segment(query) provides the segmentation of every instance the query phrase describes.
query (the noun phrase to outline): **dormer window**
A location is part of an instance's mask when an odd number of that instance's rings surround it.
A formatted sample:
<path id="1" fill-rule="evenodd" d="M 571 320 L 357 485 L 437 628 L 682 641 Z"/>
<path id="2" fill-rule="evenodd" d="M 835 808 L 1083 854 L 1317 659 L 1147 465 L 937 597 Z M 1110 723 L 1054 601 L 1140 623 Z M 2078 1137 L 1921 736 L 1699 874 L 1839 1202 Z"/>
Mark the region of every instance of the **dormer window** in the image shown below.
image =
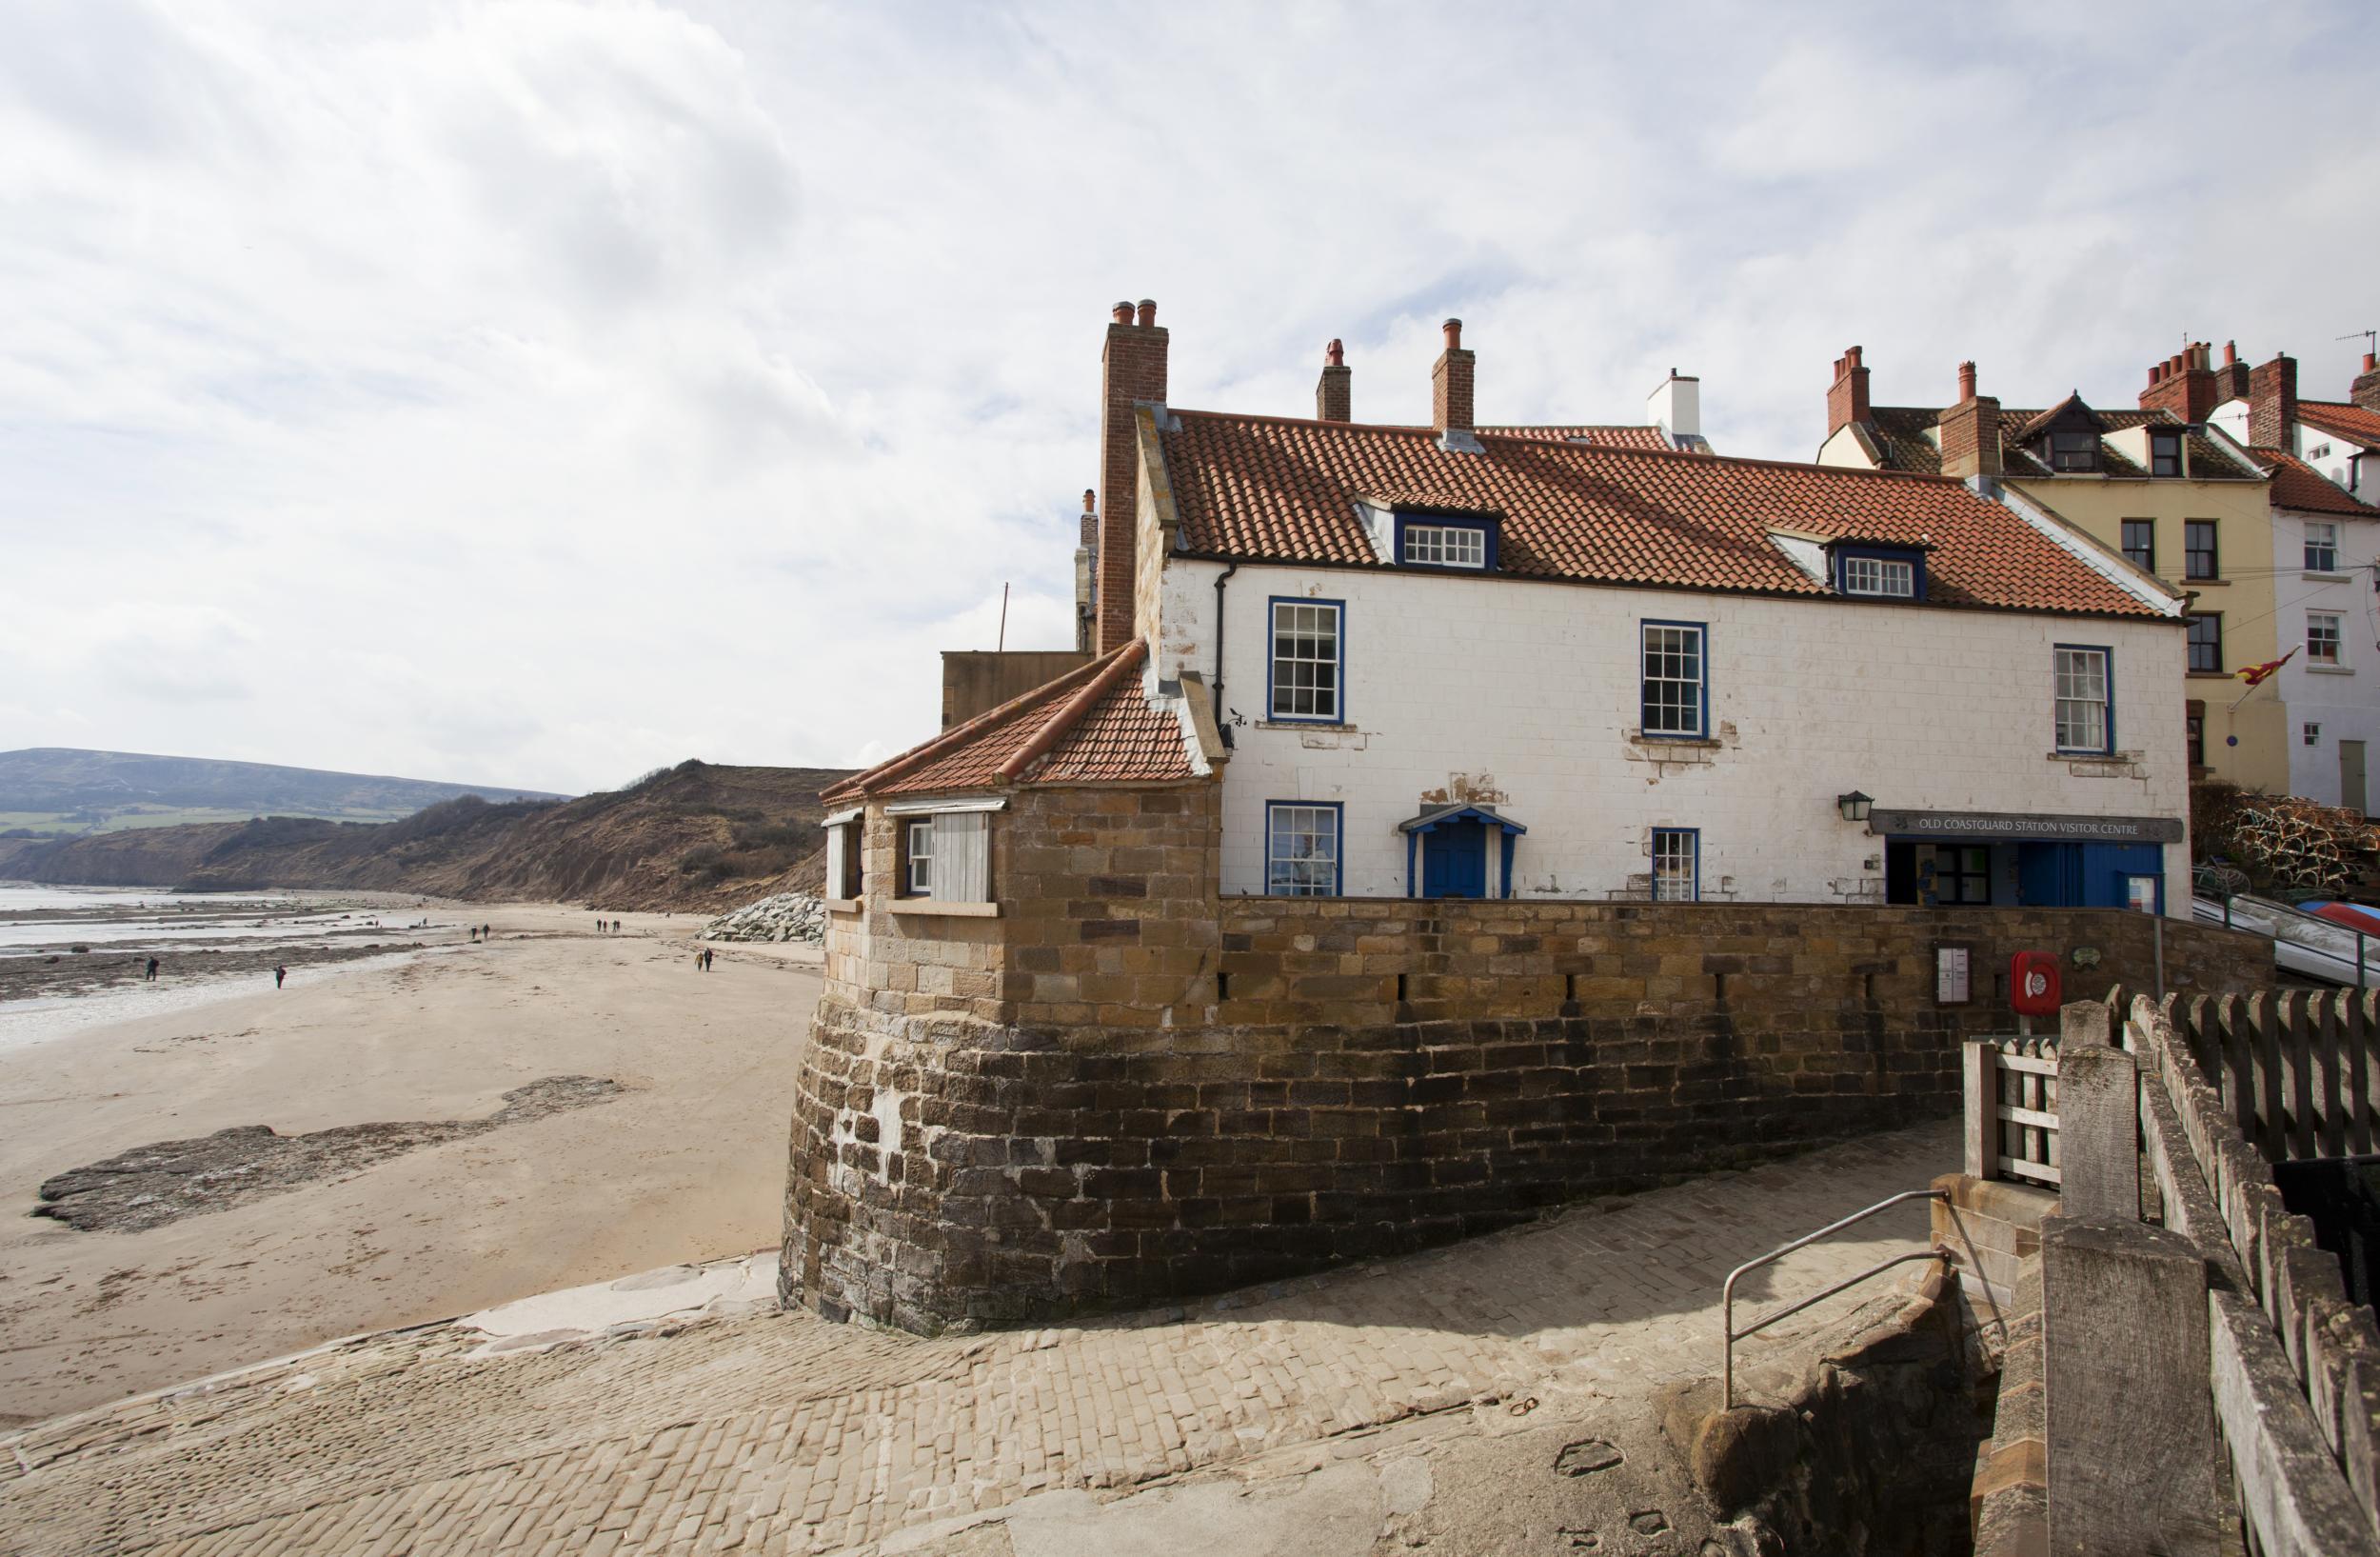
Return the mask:
<path id="1" fill-rule="evenodd" d="M 1845 596 L 1893 600 L 1917 601 L 1924 598 L 1925 573 L 1922 549 L 1838 545 L 1833 549 L 1832 564 L 1836 589 Z"/>
<path id="2" fill-rule="evenodd" d="M 2048 441 L 2048 462 L 2054 472 L 2092 472 L 2100 469 L 2100 441 L 2094 432 L 2077 430 L 2060 430 L 2053 433 Z"/>
<path id="3" fill-rule="evenodd" d="M 2177 430 L 2152 430 L 2149 439 L 2152 474 L 2157 477 L 2178 477 L 2183 474 L 2182 452 L 2182 434 Z"/>
<path id="4" fill-rule="evenodd" d="M 1396 516 L 1396 559 L 1400 566 L 1470 571 L 1493 571 L 1497 559 L 1497 526 L 1490 517 L 1459 517 L 1438 513 L 1410 513 L 1399 511 Z"/>

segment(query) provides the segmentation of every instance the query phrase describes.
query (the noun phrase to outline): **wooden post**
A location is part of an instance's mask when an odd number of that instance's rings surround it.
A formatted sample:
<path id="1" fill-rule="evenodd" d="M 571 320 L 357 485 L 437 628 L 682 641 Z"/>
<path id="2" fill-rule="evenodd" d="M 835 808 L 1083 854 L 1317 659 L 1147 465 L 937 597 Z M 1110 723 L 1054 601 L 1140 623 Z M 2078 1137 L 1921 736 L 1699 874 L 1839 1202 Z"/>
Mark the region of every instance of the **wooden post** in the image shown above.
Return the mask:
<path id="1" fill-rule="evenodd" d="M 2251 994 L 2246 1004 L 2247 1023 L 2252 1045 L 2256 1088 L 2252 1101 L 2257 1128 L 2251 1135 L 2271 1163 L 2286 1159 L 2288 1149 L 2285 1130 L 2286 1098 L 2280 1062 L 2281 1048 L 2274 1019 L 2274 995 L 2268 990 Z"/>
<path id="2" fill-rule="evenodd" d="M 2215 1431 L 2211 1388 L 2211 1329 L 2204 1259 L 2187 1237 L 2133 1220 L 2085 1221 L 2062 1214 L 2043 1221 L 2040 1249 L 2043 1434 L 2049 1551 L 2211 1557 L 2219 1551 Z"/>
<path id="3" fill-rule="evenodd" d="M 2132 1054 L 2101 1045 L 2082 1044 L 2062 1050 L 2059 1059 L 2058 1136 L 2060 1144 L 2060 1212 L 2070 1218 L 2134 1222 L 2140 1221 L 2140 1144 L 2138 1068 Z"/>
<path id="4" fill-rule="evenodd" d="M 1989 1039 L 1970 1039 L 1963 1048 L 1963 1092 L 1965 1108 L 1965 1172 L 1977 1180 L 1991 1180 L 1996 1176 L 1998 1143 L 1996 1106 L 1998 1099 L 1998 1075 L 1995 1048 Z"/>
<path id="5" fill-rule="evenodd" d="M 2372 1108 L 2370 1092 L 2374 1081 L 2370 1052 L 2372 1033 L 2369 996 L 2340 996 L 2338 1017 L 2344 1059 L 2344 1084 L 2349 1149 L 2356 1154 L 2367 1154 L 2372 1150 Z"/>
<path id="6" fill-rule="evenodd" d="M 2322 1155 L 2336 1157 L 2348 1153 L 2347 1092 L 2344 1085 L 2345 1022 L 2349 1000 L 2344 994 L 2318 994 L 2309 1005 L 2319 1066 Z"/>
<path id="7" fill-rule="evenodd" d="M 2310 1029 L 2313 1013 L 2310 1008 L 2313 996 L 2304 991 L 2286 991 L 2276 1001 L 2276 1029 L 2282 1041 L 2288 1080 L 2289 1123 L 2284 1135 L 2289 1159 L 2311 1158 L 2318 1154 L 2311 1064 L 2313 1048 Z"/>
<path id="8" fill-rule="evenodd" d="M 2233 1123 L 2252 1143 L 2255 1126 L 2254 1081 L 2251 1037 L 2243 1003 L 2238 996 L 2227 994 L 2214 1001 L 2211 1013 L 2223 1053 L 2225 1078 L 2223 1084 Z"/>

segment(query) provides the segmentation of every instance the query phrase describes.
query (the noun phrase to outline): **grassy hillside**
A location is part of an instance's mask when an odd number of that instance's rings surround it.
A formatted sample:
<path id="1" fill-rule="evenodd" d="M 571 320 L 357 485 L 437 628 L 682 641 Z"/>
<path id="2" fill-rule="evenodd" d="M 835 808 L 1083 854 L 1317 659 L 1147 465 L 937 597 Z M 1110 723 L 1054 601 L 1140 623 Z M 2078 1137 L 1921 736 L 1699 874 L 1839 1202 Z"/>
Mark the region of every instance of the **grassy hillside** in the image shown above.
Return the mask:
<path id="1" fill-rule="evenodd" d="M 313 887 L 407 891 L 482 901 L 580 900 L 603 908 L 722 909 L 777 890 L 816 889 L 823 877 L 819 790 L 844 776 L 844 770 L 723 767 L 690 761 L 625 789 L 563 801 L 486 802 L 472 795 L 445 801 L 399 821 L 372 824 L 280 815 L 241 822 L 132 829 L 52 842 L 0 840 L 0 877 L 61 884 L 146 886 L 199 890 Z"/>
<path id="2" fill-rule="evenodd" d="M 0 836 L 67 836 L 141 828 L 243 822 L 261 815 L 310 817 L 335 821 L 393 821 L 467 794 L 497 802 L 562 798 L 549 792 L 426 781 L 236 762 L 69 749 L 27 749 L 0 753 Z"/>

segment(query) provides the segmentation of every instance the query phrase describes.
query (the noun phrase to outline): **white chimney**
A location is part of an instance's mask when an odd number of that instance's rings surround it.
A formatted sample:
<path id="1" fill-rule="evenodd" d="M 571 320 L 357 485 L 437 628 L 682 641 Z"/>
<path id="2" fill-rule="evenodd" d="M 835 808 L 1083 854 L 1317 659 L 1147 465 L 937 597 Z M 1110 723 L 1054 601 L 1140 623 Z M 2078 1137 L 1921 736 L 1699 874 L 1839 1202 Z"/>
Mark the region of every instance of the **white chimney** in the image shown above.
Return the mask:
<path id="1" fill-rule="evenodd" d="M 1697 377 L 1681 376 L 1673 368 L 1666 381 L 1654 390 L 1647 402 L 1648 419 L 1669 435 L 1674 446 L 1695 447 L 1700 444 L 1699 416 L 1699 381 Z"/>

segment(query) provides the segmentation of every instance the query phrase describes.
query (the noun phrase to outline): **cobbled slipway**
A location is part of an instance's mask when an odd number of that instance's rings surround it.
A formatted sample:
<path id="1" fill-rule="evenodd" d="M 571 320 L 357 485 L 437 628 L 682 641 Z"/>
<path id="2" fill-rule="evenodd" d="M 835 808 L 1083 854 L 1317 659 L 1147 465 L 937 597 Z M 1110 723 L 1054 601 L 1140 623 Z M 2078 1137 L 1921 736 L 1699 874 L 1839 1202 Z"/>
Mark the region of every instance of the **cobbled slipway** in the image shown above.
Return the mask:
<path id="1" fill-rule="evenodd" d="M 1522 1396 L 1551 1381 L 1591 1388 L 1626 1412 L 1665 1383 L 1716 1369 L 1718 1288 L 1731 1266 L 1957 1165 L 1955 1124 L 1914 1128 L 1634 1196 L 1579 1205 L 1545 1221 L 1446 1249 L 1077 1327 L 925 1339 L 769 1312 L 506 1355 L 471 1356 L 485 1337 L 451 1324 L 363 1338 L 217 1379 L 40 1425 L 0 1442 L 0 1552 L 54 1557 L 69 1553 L 680 1553 L 860 1551 L 908 1526 L 994 1508 L 1054 1487 L 1108 1492 L 1453 1407 Z M 1755 1301 L 1809 1291 L 1925 1240 L 1924 1210 L 1914 1206 L 1763 1269 L 1739 1290 Z"/>

